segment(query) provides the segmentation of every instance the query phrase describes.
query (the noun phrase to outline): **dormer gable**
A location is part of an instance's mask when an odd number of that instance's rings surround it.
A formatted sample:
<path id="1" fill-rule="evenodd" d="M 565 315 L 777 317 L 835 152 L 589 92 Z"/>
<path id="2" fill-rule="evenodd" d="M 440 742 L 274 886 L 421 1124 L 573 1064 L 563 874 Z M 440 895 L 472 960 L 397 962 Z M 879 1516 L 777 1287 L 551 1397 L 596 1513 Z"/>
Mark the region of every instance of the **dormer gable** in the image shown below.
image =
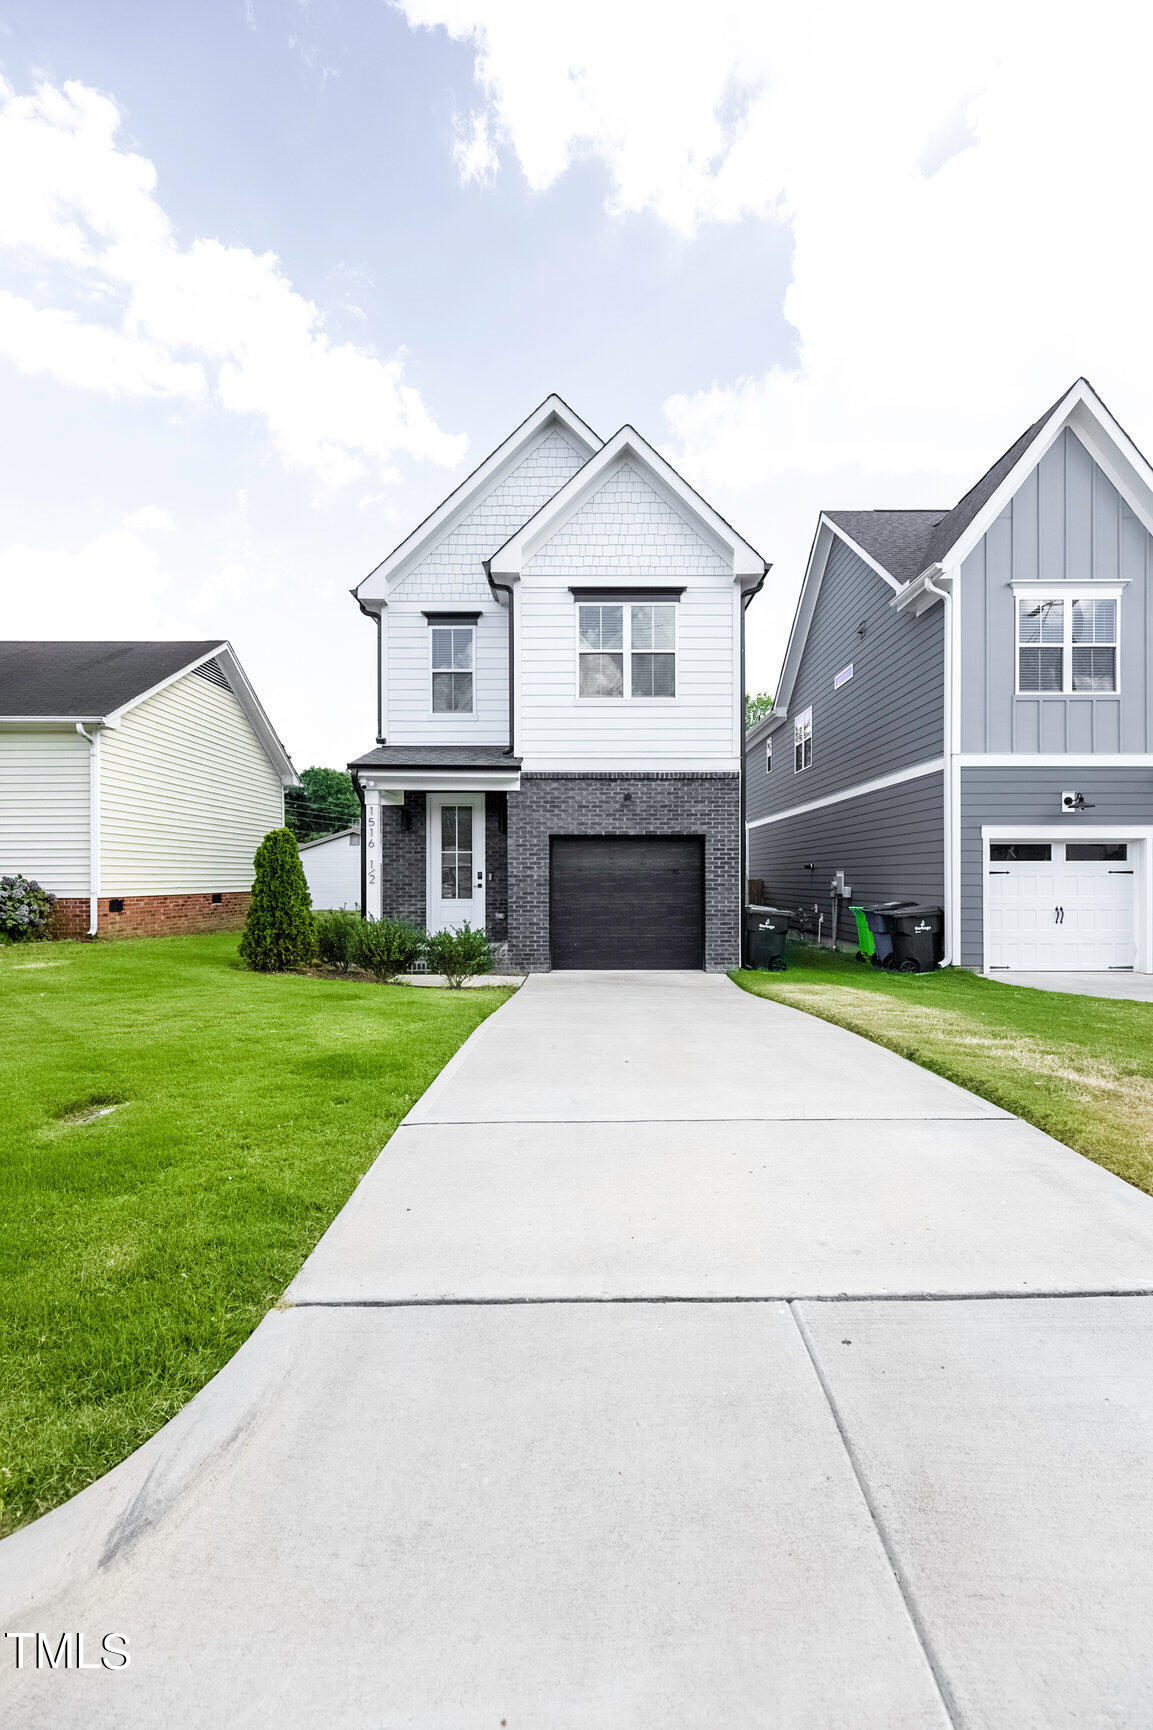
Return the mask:
<path id="1" fill-rule="evenodd" d="M 492 578 L 506 581 L 570 575 L 637 576 L 712 575 L 745 583 L 760 582 L 767 564 L 634 428 L 625 425 L 494 554 L 487 564 Z"/>

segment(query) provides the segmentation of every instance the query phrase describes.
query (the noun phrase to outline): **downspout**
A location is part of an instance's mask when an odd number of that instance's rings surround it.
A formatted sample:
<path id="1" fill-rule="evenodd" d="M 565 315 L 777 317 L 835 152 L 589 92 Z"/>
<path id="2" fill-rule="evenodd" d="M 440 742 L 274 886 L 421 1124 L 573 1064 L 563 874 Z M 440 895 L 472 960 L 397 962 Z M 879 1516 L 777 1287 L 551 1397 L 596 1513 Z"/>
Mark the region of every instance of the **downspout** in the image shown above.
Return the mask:
<path id="1" fill-rule="evenodd" d="M 741 741 L 739 779 L 739 848 L 738 919 L 738 954 L 741 965 L 745 958 L 744 911 L 747 888 L 746 766 L 747 757 L 746 740 L 746 632 L 745 616 L 749 605 L 762 588 L 771 567 L 766 565 L 757 583 L 741 596 L 740 639 L 739 736 Z"/>
<path id="2" fill-rule="evenodd" d="M 382 614 L 379 608 L 374 612 L 356 597 L 361 611 L 364 615 L 375 619 L 376 626 L 377 648 L 376 656 L 377 726 L 376 742 L 384 745 L 383 684 Z"/>
<path id="3" fill-rule="evenodd" d="M 953 897 L 953 854 L 957 840 L 956 829 L 957 817 L 953 793 L 953 766 L 955 746 L 953 735 L 953 634 L 955 626 L 952 593 L 937 584 L 931 577 L 923 576 L 921 581 L 923 589 L 941 599 L 945 607 L 944 657 L 945 661 L 944 698 L 944 873 L 945 932 L 941 967 L 952 966 L 954 949 L 959 949 L 958 932 L 954 929 L 960 914 Z"/>
<path id="4" fill-rule="evenodd" d="M 91 938 L 97 937 L 101 870 L 100 800 L 100 729 L 91 734 L 87 732 L 83 723 L 76 722 L 76 730 L 90 745 L 89 808 L 89 843 L 90 861 L 89 872 L 90 884 L 89 901 L 90 921 L 87 935 Z"/>
<path id="5" fill-rule="evenodd" d="M 507 595 L 508 621 L 508 723 L 509 741 L 503 755 L 509 758 L 515 754 L 515 708 L 514 663 L 515 636 L 513 602 L 513 586 L 508 583 L 501 583 L 494 580 L 491 573 L 491 560 L 485 559 L 482 564 L 490 589 L 499 603 L 498 590 Z"/>

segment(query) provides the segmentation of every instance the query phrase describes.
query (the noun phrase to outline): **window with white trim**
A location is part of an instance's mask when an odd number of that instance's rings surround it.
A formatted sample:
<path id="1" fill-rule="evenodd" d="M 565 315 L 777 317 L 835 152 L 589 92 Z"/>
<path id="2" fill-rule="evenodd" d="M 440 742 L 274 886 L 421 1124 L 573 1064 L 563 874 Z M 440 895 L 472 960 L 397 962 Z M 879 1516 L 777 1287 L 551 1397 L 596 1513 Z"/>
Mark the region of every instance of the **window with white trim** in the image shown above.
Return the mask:
<path id="1" fill-rule="evenodd" d="M 433 714 L 457 714 L 472 713 L 474 704 L 474 673 L 475 627 L 454 625 L 431 627 L 431 703 Z"/>
<path id="2" fill-rule="evenodd" d="M 811 707 L 796 717 L 794 724 L 794 772 L 801 772 L 812 765 L 812 711 Z"/>
<path id="3" fill-rule="evenodd" d="M 1117 597 L 1084 594 L 1017 595 L 1017 657 L 1018 691 L 1023 694 L 1056 694 L 1114 692 L 1118 689 L 1117 670 L 1119 603 Z"/>
<path id="4" fill-rule="evenodd" d="M 627 691 L 629 699 L 674 699 L 676 694 L 676 605 L 665 603 L 581 603 L 578 607 L 578 696 L 583 699 L 624 699 Z"/>
<path id="5" fill-rule="evenodd" d="M 771 774 L 773 765 L 773 748 L 771 738 L 766 744 L 766 752 L 765 769 L 766 775 Z"/>

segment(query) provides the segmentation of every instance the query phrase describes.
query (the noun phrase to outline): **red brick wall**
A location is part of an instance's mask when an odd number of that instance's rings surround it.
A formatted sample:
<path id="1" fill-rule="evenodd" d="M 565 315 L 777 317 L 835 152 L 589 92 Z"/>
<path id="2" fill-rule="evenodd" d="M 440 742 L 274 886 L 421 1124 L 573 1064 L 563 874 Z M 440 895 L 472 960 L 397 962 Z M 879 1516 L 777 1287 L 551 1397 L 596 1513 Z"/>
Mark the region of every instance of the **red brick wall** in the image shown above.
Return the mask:
<path id="1" fill-rule="evenodd" d="M 251 893 L 246 892 L 223 892 L 221 903 L 213 903 L 210 893 L 124 897 L 122 912 L 111 912 L 109 898 L 101 897 L 99 901 L 98 934 L 102 938 L 153 936 L 239 929 L 244 924 Z M 89 926 L 89 903 L 87 898 L 62 898 L 56 902 L 52 932 L 55 938 L 85 937 Z"/>

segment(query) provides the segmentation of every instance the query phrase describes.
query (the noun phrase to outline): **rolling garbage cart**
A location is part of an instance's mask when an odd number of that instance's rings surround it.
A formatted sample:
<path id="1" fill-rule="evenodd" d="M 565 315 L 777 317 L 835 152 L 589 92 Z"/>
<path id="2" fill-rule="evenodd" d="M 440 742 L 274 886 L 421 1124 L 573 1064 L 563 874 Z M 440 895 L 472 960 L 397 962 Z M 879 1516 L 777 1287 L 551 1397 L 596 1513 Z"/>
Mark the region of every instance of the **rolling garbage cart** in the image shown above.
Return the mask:
<path id="1" fill-rule="evenodd" d="M 748 905 L 745 911 L 747 965 L 754 969 L 777 971 L 786 971 L 785 946 L 793 915 L 791 911 L 764 905 Z"/>
<path id="2" fill-rule="evenodd" d="M 891 914 L 892 938 L 897 968 L 900 972 L 916 972 L 933 971 L 941 960 L 943 937 L 943 909 L 939 907 L 914 905 Z"/>
<path id="3" fill-rule="evenodd" d="M 873 958 L 875 951 L 874 939 L 869 927 L 864 906 L 850 905 L 850 911 L 855 919 L 858 937 L 858 946 L 857 959 L 866 962 Z"/>
<path id="4" fill-rule="evenodd" d="M 913 902 L 897 900 L 879 904 L 865 910 L 865 918 L 874 943 L 873 964 L 879 967 L 891 970 L 897 967 L 897 959 L 893 947 L 891 919 L 896 911 L 914 906 Z"/>

